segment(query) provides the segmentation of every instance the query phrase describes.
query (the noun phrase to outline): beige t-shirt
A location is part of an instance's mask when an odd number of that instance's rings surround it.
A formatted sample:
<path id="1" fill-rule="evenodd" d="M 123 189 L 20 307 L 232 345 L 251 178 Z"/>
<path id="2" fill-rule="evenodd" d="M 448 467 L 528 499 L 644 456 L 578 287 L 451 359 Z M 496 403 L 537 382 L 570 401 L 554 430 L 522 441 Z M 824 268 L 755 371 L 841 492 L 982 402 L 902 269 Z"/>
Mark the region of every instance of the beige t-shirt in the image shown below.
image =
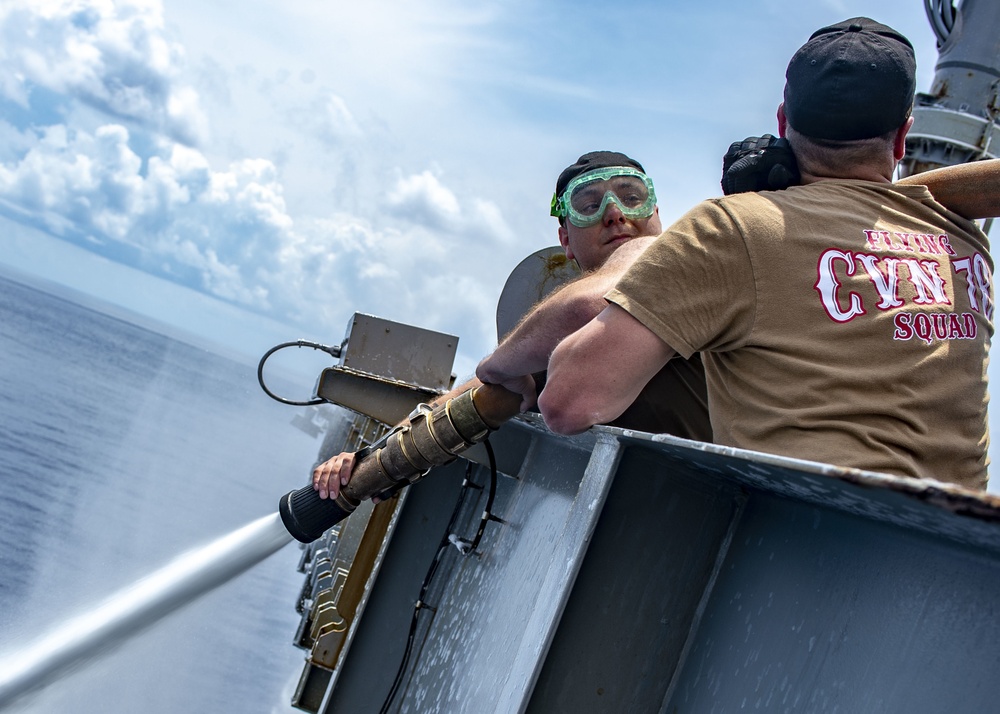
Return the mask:
<path id="1" fill-rule="evenodd" d="M 986 361 L 993 326 L 992 267 L 987 238 L 978 227 L 935 202 L 925 187 L 835 179 L 775 192 L 747 193 L 707 201 L 694 208 L 658 238 L 606 297 L 626 310 L 684 357 L 702 351 L 706 369 L 711 420 L 716 443 L 863 469 L 953 482 L 971 488 L 985 488 L 988 443 Z"/>

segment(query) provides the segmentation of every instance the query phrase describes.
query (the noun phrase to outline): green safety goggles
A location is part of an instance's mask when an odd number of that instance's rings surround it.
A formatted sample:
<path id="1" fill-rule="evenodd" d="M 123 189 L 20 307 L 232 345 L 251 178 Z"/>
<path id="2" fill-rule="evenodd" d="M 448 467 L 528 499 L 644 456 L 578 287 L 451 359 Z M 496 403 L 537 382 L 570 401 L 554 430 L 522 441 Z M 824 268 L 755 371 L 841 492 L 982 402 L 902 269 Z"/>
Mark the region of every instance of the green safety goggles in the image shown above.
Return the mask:
<path id="1" fill-rule="evenodd" d="M 553 194 L 550 214 L 555 217 L 566 218 L 575 226 L 582 228 L 592 226 L 601 221 L 610 202 L 615 203 L 626 218 L 634 220 L 647 218 L 652 215 L 656 205 L 656 198 L 652 180 L 642 172 L 628 167 L 612 167 L 592 170 L 573 179 L 567 186 L 561 197 Z"/>

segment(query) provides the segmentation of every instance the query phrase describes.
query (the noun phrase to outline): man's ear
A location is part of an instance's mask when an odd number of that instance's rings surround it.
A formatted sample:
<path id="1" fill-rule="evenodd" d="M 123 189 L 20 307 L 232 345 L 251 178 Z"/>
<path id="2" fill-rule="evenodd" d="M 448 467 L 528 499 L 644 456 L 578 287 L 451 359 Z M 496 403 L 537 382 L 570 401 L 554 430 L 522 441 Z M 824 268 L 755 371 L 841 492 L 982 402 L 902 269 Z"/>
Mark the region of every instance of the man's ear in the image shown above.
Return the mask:
<path id="1" fill-rule="evenodd" d="M 784 105 L 783 102 L 778 105 L 776 116 L 777 114 L 778 133 L 780 138 L 785 138 L 786 132 L 787 121 L 784 110 Z"/>
<path id="2" fill-rule="evenodd" d="M 912 126 L 915 118 L 911 116 L 897 131 L 894 141 L 893 147 L 895 160 L 898 161 L 902 160 L 905 154 L 905 139 L 909 130 Z"/>
<path id="3" fill-rule="evenodd" d="M 571 260 L 575 257 L 569 244 L 569 240 L 568 231 L 565 225 L 560 225 L 558 231 L 559 241 L 565 252 L 567 259 Z"/>

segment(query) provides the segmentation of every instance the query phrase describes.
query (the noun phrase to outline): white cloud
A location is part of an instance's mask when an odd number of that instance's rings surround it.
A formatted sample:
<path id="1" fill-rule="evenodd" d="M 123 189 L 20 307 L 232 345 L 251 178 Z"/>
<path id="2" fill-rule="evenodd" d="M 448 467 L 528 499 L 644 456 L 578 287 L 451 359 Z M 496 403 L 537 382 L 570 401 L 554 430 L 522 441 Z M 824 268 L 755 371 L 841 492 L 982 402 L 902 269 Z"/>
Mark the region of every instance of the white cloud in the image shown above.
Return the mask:
<path id="1" fill-rule="evenodd" d="M 478 231 L 488 238 L 487 244 L 492 243 L 508 246 L 513 246 L 517 239 L 517 235 L 507 223 L 503 215 L 502 209 L 495 202 L 482 199 L 474 199 L 472 203 L 471 219 L 476 227 L 470 226 L 471 231 Z"/>
<path id="2" fill-rule="evenodd" d="M 121 240 L 127 229 L 127 217 L 137 209 L 141 181 L 137 175 L 141 161 L 123 145 L 128 133 L 121 127 L 103 127 L 95 135 L 71 133 L 63 125 L 46 128 L 40 139 L 17 164 L 11 167 L 0 165 L 0 196 L 24 210 L 36 212 L 50 229 L 62 235 L 69 224 L 86 233 L 92 232 Z"/>
<path id="3" fill-rule="evenodd" d="M 165 37 L 162 5 L 156 0 L 10 0 L 0 6 L 0 93 L 26 107 L 30 103 L 33 84 L 75 98 L 111 116 L 132 121 L 162 132 L 183 143 L 196 144 L 207 138 L 207 122 L 198 105 L 195 91 L 177 81 L 183 55 L 181 46 Z"/>
<path id="4" fill-rule="evenodd" d="M 458 201 L 454 193 L 444 186 L 440 182 L 430 171 L 424 171 L 419 174 L 399 178 L 395 186 L 387 195 L 387 205 L 394 215 L 407 218 L 436 229 L 447 229 L 454 228 L 461 215 Z"/>
<path id="5" fill-rule="evenodd" d="M 340 334 L 347 316 L 356 309 L 461 335 L 464 350 L 480 356 L 492 345 L 495 303 L 508 272 L 530 251 L 554 242 L 554 227 L 547 221 L 548 159 L 540 150 L 561 155 L 552 172 L 583 150 L 575 146 L 565 159 L 547 131 L 524 139 L 500 97 L 493 101 L 497 70 L 519 45 L 487 37 L 491 28 L 506 15 L 500 7 L 467 11 L 451 0 L 438 0 L 412 13 L 380 1 L 374 9 L 345 9 L 359 26 L 278 13 L 273 23 L 234 22 L 235 36 L 217 28 L 223 7 L 167 5 L 169 11 L 187 13 L 185 41 L 199 37 L 200 52 L 170 40 L 159 0 L 20 0 L 0 10 L 0 89 L 39 121 L 34 132 L 12 123 L 22 138 L 19 149 L 0 153 L 0 198 L 8 214 L 112 258 L 276 317 Z M 202 110 L 221 128 L 211 146 L 183 146 L 194 135 L 204 135 Z M 494 153 L 513 143 L 527 160 L 497 161 Z M 293 27 L 304 33 L 294 49 L 279 39 Z M 38 86 L 52 94 L 48 117 L 39 109 Z M 467 89 L 474 89 L 482 100 L 468 116 Z M 217 39 L 235 37 L 234 52 L 220 52 Z M 296 5 L 292 12 L 320 13 L 318 7 Z M 263 6 L 252 3 L 245 12 L 261 16 Z M 299 51 L 313 41 L 320 53 Z"/>
<path id="6" fill-rule="evenodd" d="M 92 133 L 59 125 L 44 129 L 19 160 L 0 164 L 0 201 L 10 215 L 108 255 L 273 317 L 316 326 L 338 338 L 347 314 L 359 310 L 469 337 L 474 352 L 485 352 L 491 342 L 494 307 L 499 288 L 495 273 L 486 278 L 470 278 L 490 272 L 477 263 L 485 250 L 498 257 L 510 252 L 513 234 L 495 203 L 474 196 L 461 198 L 429 170 L 399 178 L 383 202 L 372 205 L 377 221 L 342 212 L 293 220 L 286 205 L 280 174 L 273 162 L 247 158 L 215 171 L 201 151 L 165 140 L 154 145 L 155 153 L 144 160 L 130 146 L 130 131 L 120 124 L 107 124 Z"/>
<path id="7" fill-rule="evenodd" d="M 500 11 L 467 11 L 447 0 L 411 13 L 384 2 L 364 11 L 348 10 L 369 24 L 347 31 L 344 21 L 336 24 L 321 53 L 293 51 L 275 40 L 289 29 L 290 15 L 279 13 L 267 27 L 235 22 L 243 53 L 218 52 L 216 25 L 222 8 L 168 5 L 173 24 L 187 11 L 203 43 L 189 68 L 185 49 L 168 37 L 159 0 L 19 1 L 0 12 L 0 36 L 24 35 L 1 49 L 0 88 L 34 117 L 41 118 L 37 88 L 44 86 L 52 111 L 17 150 L 0 155 L 0 196 L 7 214 L 111 257 L 265 313 L 339 333 L 349 312 L 360 309 L 473 337 L 473 352 L 484 352 L 492 340 L 493 305 L 505 274 L 500 266 L 517 264 L 516 235 L 487 187 L 469 184 L 465 167 L 453 170 L 450 184 L 435 160 L 439 132 L 427 133 L 417 159 L 407 134 L 431 123 L 447 134 L 456 124 L 454 80 L 467 81 L 470 54 L 492 53 L 479 34 Z M 210 147 L 180 146 L 194 134 L 204 135 L 202 110 L 225 128 Z M 298 20 L 303 42 L 315 41 L 321 20 Z M 453 269 L 479 276 L 454 295 Z M 473 263 L 481 248 L 494 251 L 487 271 Z M 453 121 L 440 126 L 439 112 L 447 112 Z M 245 12 L 260 14 L 263 7 L 252 4 Z M 434 95 L 431 105 L 415 100 Z"/>
<path id="8" fill-rule="evenodd" d="M 297 222 L 294 237 L 284 246 L 277 270 L 269 276 L 268 283 L 289 288 L 284 297 L 298 302 L 285 306 L 301 322 L 322 325 L 339 339 L 346 316 L 356 310 L 460 336 L 465 353 L 482 357 L 495 342 L 495 304 L 508 271 L 498 266 L 515 265 L 522 256 L 512 240 L 513 233 L 494 204 L 481 198 L 456 194 L 429 170 L 399 178 L 386 201 L 394 206 L 390 214 L 375 221 L 344 213 Z"/>
<path id="9" fill-rule="evenodd" d="M 334 140 L 354 138 L 361 136 L 362 132 L 343 99 L 333 94 L 320 98 L 320 105 L 316 113 L 321 127 L 320 133 Z"/>
<path id="10" fill-rule="evenodd" d="M 142 159 L 129 147 L 129 131 L 121 125 L 104 125 L 91 134 L 56 126 L 45 129 L 34 146 L 16 163 L 0 165 L 0 196 L 6 205 L 31 214 L 48 231 L 72 239 L 85 238 L 108 247 L 117 244 L 139 249 L 145 268 L 176 275 L 197 274 L 201 287 L 212 294 L 257 308 L 269 307 L 267 286 L 255 286 L 251 276 L 257 265 L 273 260 L 292 231 L 293 223 L 286 211 L 280 183 L 273 165 L 261 159 L 236 162 L 226 171 L 212 171 L 199 151 L 176 144 L 167 144 L 164 156 L 151 156 L 144 176 Z"/>

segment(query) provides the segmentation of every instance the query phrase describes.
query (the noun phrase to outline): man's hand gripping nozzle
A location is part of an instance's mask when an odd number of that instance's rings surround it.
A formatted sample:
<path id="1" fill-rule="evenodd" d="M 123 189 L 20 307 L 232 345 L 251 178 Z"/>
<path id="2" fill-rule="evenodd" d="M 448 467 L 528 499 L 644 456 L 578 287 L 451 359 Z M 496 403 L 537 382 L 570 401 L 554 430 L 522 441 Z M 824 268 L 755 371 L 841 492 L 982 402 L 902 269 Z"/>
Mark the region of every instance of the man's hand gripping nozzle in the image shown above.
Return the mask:
<path id="1" fill-rule="evenodd" d="M 468 390 L 431 410 L 423 410 L 411 418 L 410 423 L 391 433 L 383 445 L 357 460 L 350 482 L 342 487 L 336 500 L 321 499 L 311 485 L 289 492 L 279 501 L 279 513 L 288 532 L 297 540 L 306 543 L 316 540 L 328 529 L 351 514 L 361 502 L 374 496 L 393 492 L 422 478 L 431 468 L 448 463 L 463 451 L 485 439 L 489 433 L 520 412 L 521 396 L 496 385 L 486 384 Z"/>

